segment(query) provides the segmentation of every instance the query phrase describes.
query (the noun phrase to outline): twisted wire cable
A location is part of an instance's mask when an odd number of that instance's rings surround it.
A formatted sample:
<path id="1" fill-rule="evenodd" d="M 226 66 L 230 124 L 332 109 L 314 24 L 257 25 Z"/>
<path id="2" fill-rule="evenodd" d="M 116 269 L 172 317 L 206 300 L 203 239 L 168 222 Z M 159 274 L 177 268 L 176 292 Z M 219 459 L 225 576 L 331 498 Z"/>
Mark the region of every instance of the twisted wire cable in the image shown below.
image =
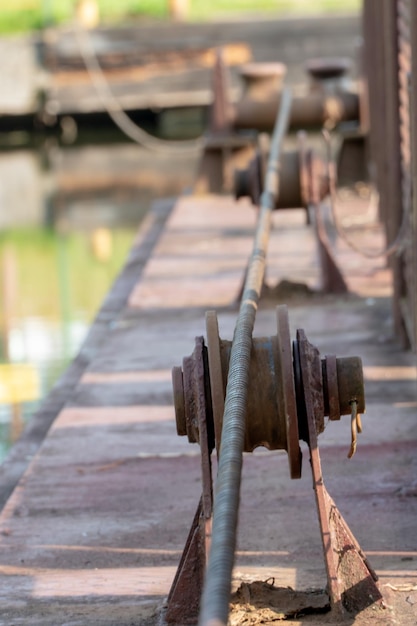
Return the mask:
<path id="1" fill-rule="evenodd" d="M 113 121 L 125 135 L 138 144 L 150 150 L 162 152 L 170 152 L 176 156 L 196 154 L 204 147 L 204 138 L 200 137 L 192 140 L 165 140 L 152 135 L 136 124 L 124 110 L 118 99 L 114 95 L 104 72 L 101 67 L 94 49 L 93 43 L 86 30 L 76 23 L 75 28 L 75 34 L 81 55 L 88 74 L 96 92 L 103 106 Z"/>
<path id="2" fill-rule="evenodd" d="M 236 542 L 241 473 L 244 441 L 248 383 L 253 329 L 265 271 L 267 249 L 271 225 L 271 216 L 279 191 L 279 161 L 283 142 L 288 126 L 291 107 L 291 94 L 289 90 L 284 90 L 273 133 L 263 192 L 260 201 L 260 208 L 253 249 L 250 261 L 232 344 L 226 393 L 218 471 L 214 504 L 212 540 L 201 604 L 199 626 L 226 626 L 229 612 L 230 589 Z"/>

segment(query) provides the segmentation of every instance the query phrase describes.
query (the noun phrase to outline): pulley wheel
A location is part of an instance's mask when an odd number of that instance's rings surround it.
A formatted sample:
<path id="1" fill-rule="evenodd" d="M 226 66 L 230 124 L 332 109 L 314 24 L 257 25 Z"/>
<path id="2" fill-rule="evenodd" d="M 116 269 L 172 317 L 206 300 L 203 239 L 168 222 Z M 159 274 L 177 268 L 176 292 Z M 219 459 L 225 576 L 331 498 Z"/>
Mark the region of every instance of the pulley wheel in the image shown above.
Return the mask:
<path id="1" fill-rule="evenodd" d="M 288 314 L 288 310 L 285 304 L 277 307 L 277 317 L 278 363 L 277 382 L 278 404 L 279 412 L 285 415 L 285 421 L 287 441 L 287 450 L 289 462 L 290 475 L 292 479 L 296 479 L 301 478 L 301 469 L 302 457 L 299 442 L 299 438 L 297 410 L 293 366 Z"/>
<path id="2" fill-rule="evenodd" d="M 216 446 L 217 452 L 219 452 L 225 401 L 225 388 L 223 376 L 221 353 L 221 342 L 219 334 L 217 315 L 215 311 L 206 311 L 206 324 L 207 344 L 209 367 L 209 372 L 211 392 L 212 406 Z"/>

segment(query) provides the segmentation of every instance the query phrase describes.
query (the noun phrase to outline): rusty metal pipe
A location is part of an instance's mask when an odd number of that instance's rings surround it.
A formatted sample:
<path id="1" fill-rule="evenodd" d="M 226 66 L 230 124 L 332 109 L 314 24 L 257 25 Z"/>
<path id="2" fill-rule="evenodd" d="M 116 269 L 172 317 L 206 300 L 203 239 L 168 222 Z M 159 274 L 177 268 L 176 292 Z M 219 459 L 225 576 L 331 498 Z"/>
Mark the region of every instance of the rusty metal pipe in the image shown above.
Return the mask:
<path id="1" fill-rule="evenodd" d="M 266 255 L 271 223 L 271 216 L 279 190 L 279 161 L 284 137 L 287 131 L 291 106 L 291 94 L 289 90 L 283 90 L 280 106 L 275 125 L 271 145 L 271 150 L 265 180 L 265 189 L 261 197 L 261 203 L 253 250 L 250 262 L 232 344 L 222 432 L 222 438 L 214 504 L 212 541 L 201 604 L 199 626 L 209 626 L 215 624 L 226 626 L 228 618 L 231 580 L 235 552 L 242 460 L 245 432 L 245 421 L 250 361 L 252 346 L 252 336 L 256 313 L 265 271 Z"/>
<path id="2" fill-rule="evenodd" d="M 320 128 L 330 121 L 336 125 L 341 122 L 359 120 L 360 112 L 359 98 L 358 94 L 348 91 L 342 91 L 331 95 L 321 92 L 293 96 L 289 124 L 290 130 L 314 128 Z M 251 129 L 255 128 L 261 131 L 270 131 L 273 127 L 277 111 L 280 107 L 281 91 L 276 89 L 267 93 L 264 98 L 256 98 L 249 95 L 244 97 L 233 107 L 233 125 L 235 129 Z"/>

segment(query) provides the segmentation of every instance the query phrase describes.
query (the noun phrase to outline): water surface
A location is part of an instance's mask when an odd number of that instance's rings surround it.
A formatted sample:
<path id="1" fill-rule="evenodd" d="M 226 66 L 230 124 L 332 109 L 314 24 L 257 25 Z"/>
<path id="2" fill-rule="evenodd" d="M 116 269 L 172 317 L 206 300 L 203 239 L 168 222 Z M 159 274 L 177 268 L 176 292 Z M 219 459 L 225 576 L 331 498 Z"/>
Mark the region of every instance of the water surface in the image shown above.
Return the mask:
<path id="1" fill-rule="evenodd" d="M 0 153 L 0 461 L 54 383 L 78 351 L 99 308 L 113 281 L 123 266 L 140 223 L 155 198 L 178 194 L 192 179 L 193 168 L 169 155 L 150 153 L 136 145 L 123 143 L 61 147 L 55 139 L 49 139 L 38 149 L 9 149 Z"/>

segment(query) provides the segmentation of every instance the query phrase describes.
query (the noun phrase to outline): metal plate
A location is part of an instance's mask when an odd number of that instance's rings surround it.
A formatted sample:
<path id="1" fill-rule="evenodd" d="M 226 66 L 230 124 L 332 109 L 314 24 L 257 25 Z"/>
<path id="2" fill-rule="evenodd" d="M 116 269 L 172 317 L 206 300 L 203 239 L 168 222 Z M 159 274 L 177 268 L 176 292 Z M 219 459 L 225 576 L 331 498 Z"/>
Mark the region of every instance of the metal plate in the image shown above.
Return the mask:
<path id="1" fill-rule="evenodd" d="M 291 345 L 287 305 L 281 305 L 277 307 L 277 328 L 278 350 L 278 378 L 277 383 L 279 412 L 285 412 L 285 418 L 287 441 L 287 448 L 291 478 L 296 479 L 301 477 L 301 467 L 302 457 L 299 442 L 299 437 L 297 411 L 293 367 Z"/>
<path id="2" fill-rule="evenodd" d="M 206 326 L 208 358 L 212 405 L 216 448 L 219 453 L 224 410 L 225 398 L 222 368 L 220 340 L 217 316 L 216 311 L 206 311 Z"/>

